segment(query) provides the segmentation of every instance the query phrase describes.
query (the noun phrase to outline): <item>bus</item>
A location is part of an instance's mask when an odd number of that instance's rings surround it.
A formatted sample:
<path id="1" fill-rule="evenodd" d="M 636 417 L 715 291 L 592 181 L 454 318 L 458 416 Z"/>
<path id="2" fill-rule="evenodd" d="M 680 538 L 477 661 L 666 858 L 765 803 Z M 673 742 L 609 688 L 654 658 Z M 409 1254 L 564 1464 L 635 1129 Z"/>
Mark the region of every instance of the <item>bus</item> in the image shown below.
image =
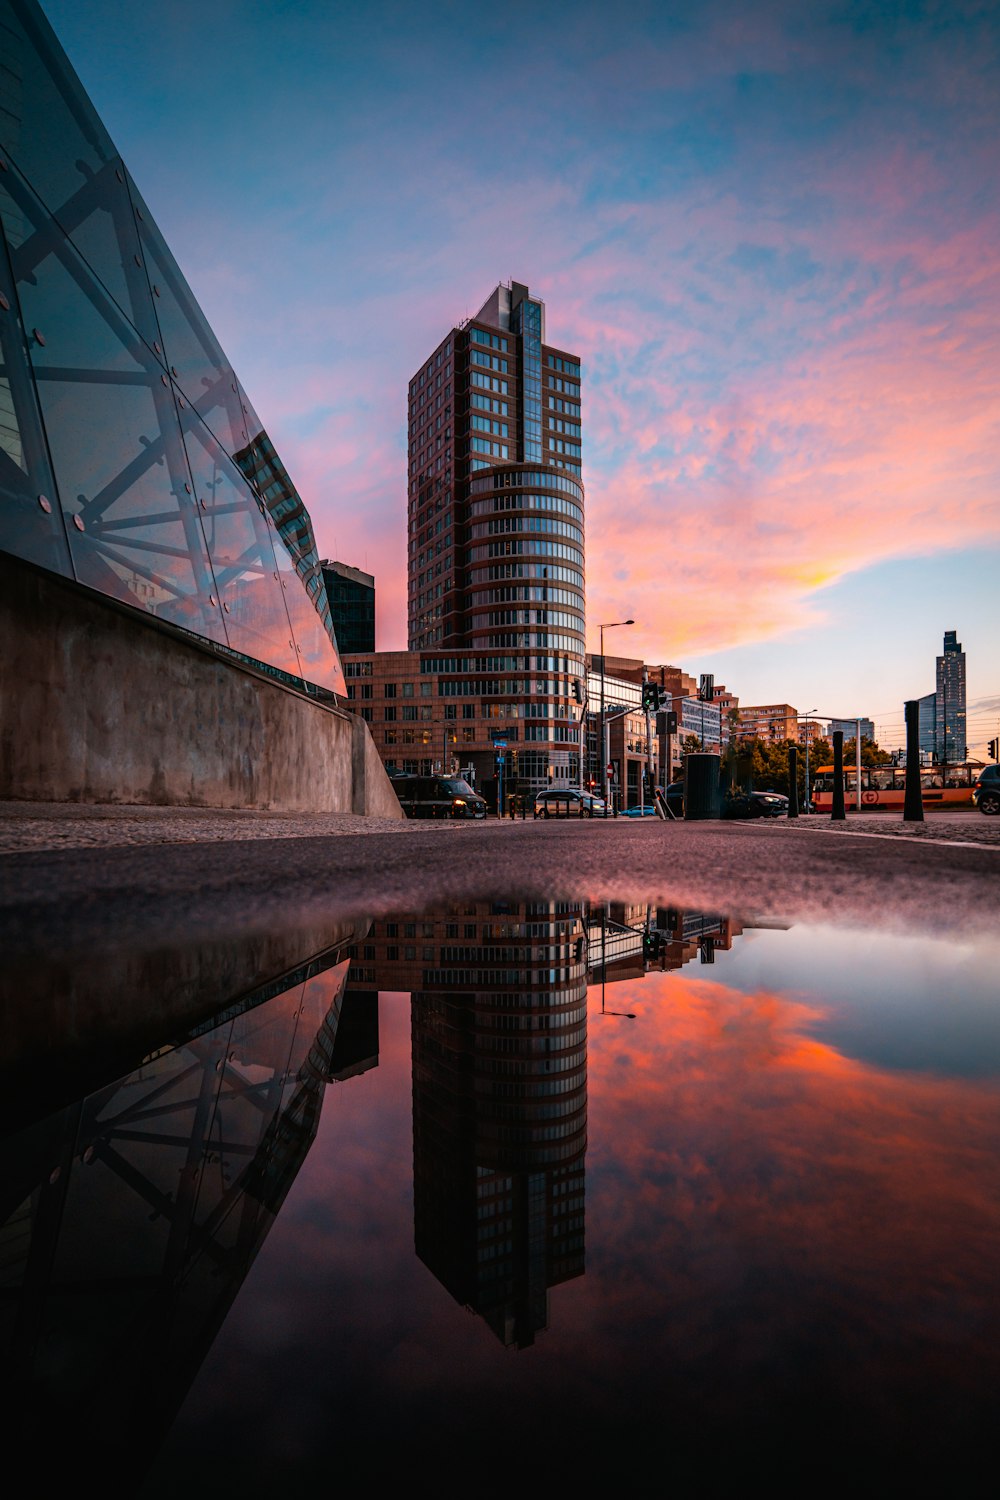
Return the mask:
<path id="1" fill-rule="evenodd" d="M 921 796 L 925 809 L 941 806 L 972 806 L 972 786 L 981 767 L 979 763 L 966 762 L 947 766 L 921 766 L 920 771 Z M 891 764 L 872 767 L 861 767 L 861 810 L 902 809 L 904 804 L 905 768 Z M 811 800 L 816 811 L 829 813 L 832 809 L 834 782 L 834 769 L 832 765 L 819 766 L 812 783 Z M 845 809 L 857 809 L 856 766 L 850 765 L 844 767 Z"/>

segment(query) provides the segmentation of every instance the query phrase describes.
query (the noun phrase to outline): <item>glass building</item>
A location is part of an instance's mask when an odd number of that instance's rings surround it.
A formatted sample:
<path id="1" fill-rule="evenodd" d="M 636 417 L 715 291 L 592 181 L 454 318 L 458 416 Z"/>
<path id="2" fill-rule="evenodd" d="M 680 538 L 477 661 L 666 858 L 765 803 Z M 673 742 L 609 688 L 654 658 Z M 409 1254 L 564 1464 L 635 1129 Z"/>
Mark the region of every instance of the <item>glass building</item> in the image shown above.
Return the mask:
<path id="1" fill-rule="evenodd" d="M 235 372 L 209 326 L 130 174 L 34 0 L 0 1 L 0 549 L 42 567 L 313 690 L 343 692 L 343 675 L 309 518 Z"/>
<path id="2" fill-rule="evenodd" d="M 944 634 L 943 653 L 936 658 L 936 699 L 937 753 L 939 764 L 962 763 L 967 755 L 966 737 L 966 657 L 955 631 L 949 631 Z"/>
<path id="3" fill-rule="evenodd" d="M 338 643 L 343 654 L 370 652 L 375 651 L 375 580 L 373 575 L 335 560 L 324 560 L 321 565 L 328 600 Z"/>
<path id="4" fill-rule="evenodd" d="M 545 343 L 545 305 L 524 284 L 498 285 L 479 312 L 450 333 L 410 381 L 408 448 L 408 649 L 426 654 L 431 669 L 446 674 L 449 694 L 480 698 L 506 756 L 506 775 L 530 786 L 576 782 L 579 775 L 579 708 L 573 685 L 584 678 L 585 612 L 584 491 L 581 476 L 581 370 L 579 358 Z"/>

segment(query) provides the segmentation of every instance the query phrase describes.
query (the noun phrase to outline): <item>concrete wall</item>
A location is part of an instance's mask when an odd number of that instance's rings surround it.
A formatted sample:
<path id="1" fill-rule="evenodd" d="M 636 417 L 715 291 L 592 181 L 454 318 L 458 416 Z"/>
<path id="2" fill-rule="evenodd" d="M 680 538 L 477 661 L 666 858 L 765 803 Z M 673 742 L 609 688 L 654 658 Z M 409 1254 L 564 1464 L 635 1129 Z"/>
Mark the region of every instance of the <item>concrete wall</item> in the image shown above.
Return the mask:
<path id="1" fill-rule="evenodd" d="M 154 804 L 298 811 L 338 811 L 394 817 L 403 816 L 366 724 L 357 716 L 316 701 L 183 636 L 140 612 L 107 600 L 71 582 L 0 553 L 0 799 Z"/>

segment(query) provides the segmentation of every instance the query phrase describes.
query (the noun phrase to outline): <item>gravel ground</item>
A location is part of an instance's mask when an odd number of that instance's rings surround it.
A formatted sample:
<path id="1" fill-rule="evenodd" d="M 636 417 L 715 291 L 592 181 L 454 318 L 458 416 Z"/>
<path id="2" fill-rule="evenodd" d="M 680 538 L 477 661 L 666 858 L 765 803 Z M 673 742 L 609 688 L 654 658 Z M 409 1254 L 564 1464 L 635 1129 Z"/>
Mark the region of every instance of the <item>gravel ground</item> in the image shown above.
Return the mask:
<path id="1" fill-rule="evenodd" d="M 0 802 L 0 854 L 40 851 L 301 838 L 325 838 L 378 833 L 408 836 L 431 833 L 443 836 L 461 831 L 461 826 L 448 822 L 399 820 L 330 813 L 292 815 L 251 810 L 227 810 L 109 805 Z M 795 835 L 803 833 L 903 838 L 1000 846 L 1000 819 L 987 818 L 973 809 L 931 813 L 923 824 L 906 823 L 893 814 L 867 814 L 834 824 L 828 817 L 813 816 L 790 821 L 782 819 L 767 825 Z M 512 828 L 512 822 L 490 819 L 485 826 L 498 832 Z M 624 828 L 640 820 L 619 820 Z"/>

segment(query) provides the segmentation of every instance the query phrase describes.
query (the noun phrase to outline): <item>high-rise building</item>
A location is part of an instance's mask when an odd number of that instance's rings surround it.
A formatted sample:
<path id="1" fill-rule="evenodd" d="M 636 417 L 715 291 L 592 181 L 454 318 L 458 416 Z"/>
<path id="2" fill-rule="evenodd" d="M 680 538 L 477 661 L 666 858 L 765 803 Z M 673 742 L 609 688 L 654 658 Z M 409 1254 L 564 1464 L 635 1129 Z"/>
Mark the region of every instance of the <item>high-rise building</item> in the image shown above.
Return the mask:
<path id="1" fill-rule="evenodd" d="M 967 753 L 966 740 L 966 657 L 955 631 L 948 631 L 944 634 L 943 653 L 936 658 L 936 748 L 939 763 L 958 763 L 964 761 Z"/>
<path id="2" fill-rule="evenodd" d="M 337 643 L 342 654 L 375 652 L 375 580 L 372 575 L 338 561 L 325 560 L 320 564 Z"/>
<path id="3" fill-rule="evenodd" d="M 832 738 L 833 733 L 839 731 L 843 733 L 846 741 L 855 739 L 859 717 L 832 719 L 829 724 L 829 734 Z M 874 722 L 871 718 L 860 717 L 862 740 L 866 739 L 874 741 L 875 735 Z"/>
<path id="4" fill-rule="evenodd" d="M 580 709 L 575 685 L 584 679 L 584 493 L 581 477 L 580 357 L 546 344 L 545 305 L 522 284 L 498 285 L 477 314 L 450 332 L 410 381 L 408 449 L 408 644 L 440 677 L 443 694 L 477 699 L 506 748 L 508 776 L 534 785 L 577 780 Z"/>

